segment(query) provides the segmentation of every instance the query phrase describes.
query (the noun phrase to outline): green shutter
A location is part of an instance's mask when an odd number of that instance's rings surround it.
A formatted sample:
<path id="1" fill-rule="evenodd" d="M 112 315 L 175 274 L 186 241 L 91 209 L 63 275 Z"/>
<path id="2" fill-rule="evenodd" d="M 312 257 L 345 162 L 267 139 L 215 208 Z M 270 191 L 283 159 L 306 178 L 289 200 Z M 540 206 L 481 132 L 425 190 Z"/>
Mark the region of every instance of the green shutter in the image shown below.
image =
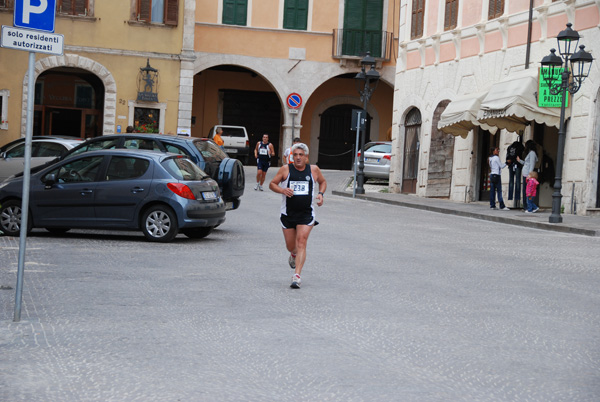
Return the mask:
<path id="1" fill-rule="evenodd" d="M 245 26 L 247 21 L 247 0 L 224 0 L 223 5 L 223 16 L 222 20 L 223 24 L 238 25 Z"/>
<path id="2" fill-rule="evenodd" d="M 344 55 L 360 55 L 370 50 L 372 57 L 381 57 L 382 53 L 382 29 L 383 7 L 383 0 L 346 0 L 344 14 L 344 33 L 342 51 Z"/>
<path id="3" fill-rule="evenodd" d="M 283 29 L 290 29 L 305 30 L 307 29 L 308 9 L 308 0 L 285 0 L 284 12 L 284 16 Z"/>

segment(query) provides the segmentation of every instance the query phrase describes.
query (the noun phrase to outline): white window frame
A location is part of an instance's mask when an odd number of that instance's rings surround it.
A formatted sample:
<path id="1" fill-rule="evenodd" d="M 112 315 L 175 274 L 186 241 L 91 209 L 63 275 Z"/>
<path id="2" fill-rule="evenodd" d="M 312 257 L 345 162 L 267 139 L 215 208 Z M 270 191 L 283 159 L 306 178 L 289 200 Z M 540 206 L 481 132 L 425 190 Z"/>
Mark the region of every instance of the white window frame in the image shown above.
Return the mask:
<path id="1" fill-rule="evenodd" d="M 6 89 L 2 89 L 4 90 L 0 90 L 0 97 L 2 97 L 2 107 L 0 113 L 0 129 L 4 130 L 8 130 L 8 99 L 10 95 L 10 91 Z"/>

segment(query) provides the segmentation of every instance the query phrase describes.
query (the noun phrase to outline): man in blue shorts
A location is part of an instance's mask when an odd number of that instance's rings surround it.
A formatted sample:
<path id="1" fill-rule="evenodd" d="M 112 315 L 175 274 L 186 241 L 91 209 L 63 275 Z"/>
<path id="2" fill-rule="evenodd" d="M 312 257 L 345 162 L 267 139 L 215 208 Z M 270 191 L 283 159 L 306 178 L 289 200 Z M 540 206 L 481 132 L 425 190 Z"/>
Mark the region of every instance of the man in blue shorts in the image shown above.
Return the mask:
<path id="1" fill-rule="evenodd" d="M 291 287 L 296 289 L 300 288 L 301 282 L 300 274 L 306 259 L 306 251 L 308 238 L 313 227 L 318 224 L 315 213 L 315 200 L 317 206 L 323 205 L 327 183 L 319 167 L 308 164 L 309 149 L 304 143 L 293 144 L 291 151 L 293 159 L 293 163 L 282 166 L 268 186 L 272 191 L 282 194 L 281 214 L 280 218 L 286 247 L 290 254 L 288 261 L 291 268 L 295 270 L 292 280 Z M 319 193 L 314 197 L 315 190 Z"/>
<path id="2" fill-rule="evenodd" d="M 269 142 L 269 138 L 268 134 L 264 134 L 261 141 L 257 143 L 254 153 L 257 160 L 257 173 L 256 180 L 257 182 L 254 190 L 258 190 L 263 191 L 263 186 L 268 168 L 270 167 L 270 163 L 271 157 L 275 155 L 274 146 Z"/>

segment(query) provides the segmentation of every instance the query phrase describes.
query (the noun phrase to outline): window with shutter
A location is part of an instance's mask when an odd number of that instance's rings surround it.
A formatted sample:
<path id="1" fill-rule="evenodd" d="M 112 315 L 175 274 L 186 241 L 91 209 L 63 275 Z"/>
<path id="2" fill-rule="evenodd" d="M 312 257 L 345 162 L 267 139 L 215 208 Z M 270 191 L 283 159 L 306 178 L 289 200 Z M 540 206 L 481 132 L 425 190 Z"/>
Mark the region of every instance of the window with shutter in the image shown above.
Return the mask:
<path id="1" fill-rule="evenodd" d="M 445 6 L 444 29 L 448 30 L 456 28 L 457 24 L 458 4 L 458 0 L 445 0 Z"/>
<path id="2" fill-rule="evenodd" d="M 382 29 L 383 7 L 383 0 L 346 0 L 344 11 L 344 24 L 342 48 L 342 54 L 347 55 L 364 56 L 368 50 L 373 57 L 381 57 L 382 53 L 382 44 L 383 34 Z"/>
<path id="3" fill-rule="evenodd" d="M 491 19 L 497 18 L 503 15 L 504 11 L 504 0 L 489 0 L 489 3 L 488 18 Z"/>
<path id="4" fill-rule="evenodd" d="M 307 30 L 308 8 L 308 0 L 285 0 L 283 28 L 287 29 Z"/>
<path id="5" fill-rule="evenodd" d="M 411 39 L 419 38 L 423 36 L 424 22 L 424 10 L 425 0 L 412 0 L 412 8 L 411 31 Z"/>
<path id="6" fill-rule="evenodd" d="M 222 20 L 223 24 L 236 25 L 245 26 L 247 21 L 247 0 L 223 0 L 223 13 Z"/>
<path id="7" fill-rule="evenodd" d="M 135 19 L 142 22 L 161 23 L 167 25 L 178 25 L 179 4 L 179 0 L 137 0 L 137 6 Z"/>
<path id="8" fill-rule="evenodd" d="M 90 12 L 93 0 L 58 0 L 57 5 L 58 9 L 58 13 L 63 15 L 82 16 L 90 16 L 92 12 Z"/>

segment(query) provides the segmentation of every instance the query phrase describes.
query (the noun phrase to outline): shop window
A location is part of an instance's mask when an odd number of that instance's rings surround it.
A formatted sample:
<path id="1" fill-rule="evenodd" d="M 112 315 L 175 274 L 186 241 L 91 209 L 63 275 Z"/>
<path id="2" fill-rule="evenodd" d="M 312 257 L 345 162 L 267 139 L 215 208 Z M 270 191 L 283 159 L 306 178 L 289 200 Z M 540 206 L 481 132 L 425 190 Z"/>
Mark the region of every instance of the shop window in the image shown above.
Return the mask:
<path id="1" fill-rule="evenodd" d="M 179 0 L 136 0 L 136 5 L 135 14 L 132 19 L 142 22 L 163 24 L 176 26 L 178 23 L 179 5 Z"/>
<path id="2" fill-rule="evenodd" d="M 411 39 L 419 38 L 423 36 L 424 24 L 424 20 L 425 0 L 412 0 L 412 9 L 411 32 Z"/>
<path id="3" fill-rule="evenodd" d="M 497 18 L 503 15 L 504 11 L 504 0 L 489 0 L 489 2 L 488 19 L 492 19 Z"/>
<path id="4" fill-rule="evenodd" d="M 0 90 L 0 129 L 5 130 L 9 129 L 8 128 L 8 104 L 9 90 Z"/>
<path id="5" fill-rule="evenodd" d="M 283 27 L 284 29 L 307 30 L 308 11 L 309 1 L 307 0 L 285 0 L 284 12 Z"/>
<path id="6" fill-rule="evenodd" d="M 160 121 L 160 110 L 158 109 L 137 107 L 134 110 L 134 128 L 135 132 L 144 133 L 159 133 Z"/>
<path id="7" fill-rule="evenodd" d="M 59 15 L 82 16 L 92 16 L 93 12 L 92 12 L 94 0 L 57 0 L 57 10 Z"/>
<path id="8" fill-rule="evenodd" d="M 247 0 L 223 0 L 223 11 L 222 20 L 223 24 L 234 25 L 246 26 L 247 22 Z"/>
<path id="9" fill-rule="evenodd" d="M 450 30 L 456 28 L 457 24 L 458 8 L 458 0 L 445 0 L 445 11 L 444 26 L 444 30 Z"/>

